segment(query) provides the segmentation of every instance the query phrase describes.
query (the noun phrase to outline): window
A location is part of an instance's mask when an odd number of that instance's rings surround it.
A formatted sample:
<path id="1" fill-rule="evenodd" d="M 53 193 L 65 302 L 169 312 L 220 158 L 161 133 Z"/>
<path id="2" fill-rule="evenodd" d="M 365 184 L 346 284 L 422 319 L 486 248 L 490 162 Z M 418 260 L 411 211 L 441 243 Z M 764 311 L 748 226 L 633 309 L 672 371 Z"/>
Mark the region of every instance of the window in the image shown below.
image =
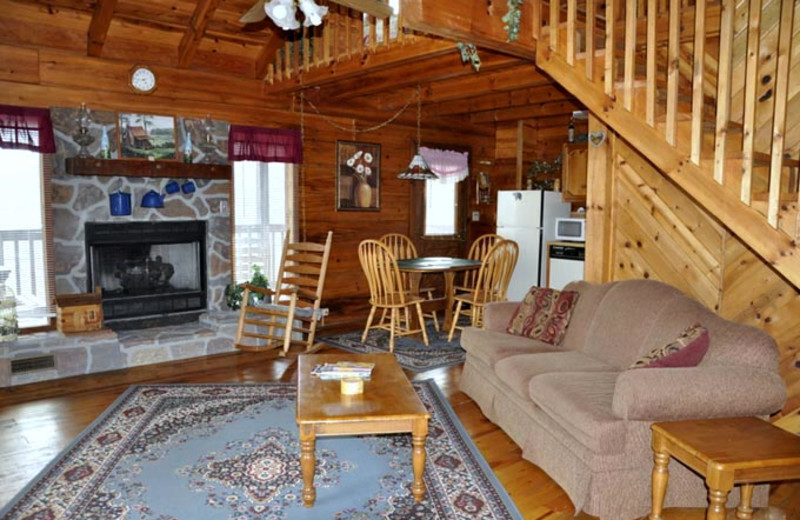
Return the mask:
<path id="1" fill-rule="evenodd" d="M 234 181 L 234 276 L 236 284 L 249 280 L 252 276 L 252 265 L 259 265 L 267 276 L 271 286 L 277 278 L 285 233 L 293 231 L 296 227 L 294 220 L 295 197 L 294 166 L 286 163 L 268 163 L 252 161 L 235 161 L 233 167 Z"/>
<path id="2" fill-rule="evenodd" d="M 457 183 L 444 183 L 438 180 L 431 180 L 425 182 L 425 213 L 424 236 L 453 236 L 457 234 L 457 218 L 458 212 Z"/>
<path id="3" fill-rule="evenodd" d="M 41 159 L 38 153 L 25 150 L 0 149 L 0 184 L 3 188 L 0 192 L 0 282 L 14 291 L 21 329 L 48 325 L 45 309 L 50 302 L 45 240 L 45 204 L 43 196 L 46 179 L 42 171 Z"/>

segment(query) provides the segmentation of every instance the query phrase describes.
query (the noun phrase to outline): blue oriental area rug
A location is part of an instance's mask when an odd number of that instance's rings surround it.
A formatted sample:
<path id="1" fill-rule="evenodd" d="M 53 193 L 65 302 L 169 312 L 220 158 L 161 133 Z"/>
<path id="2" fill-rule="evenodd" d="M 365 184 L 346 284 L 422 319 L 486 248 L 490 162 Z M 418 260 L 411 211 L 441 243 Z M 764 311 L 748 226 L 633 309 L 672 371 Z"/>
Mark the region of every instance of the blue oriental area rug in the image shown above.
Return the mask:
<path id="1" fill-rule="evenodd" d="M 295 416 L 295 384 L 284 383 L 132 386 L 0 512 L 3 520 L 98 520 L 102 519 L 155 520 L 322 520 L 418 519 L 433 520 L 521 520 L 521 516 L 458 421 L 448 403 L 432 381 L 414 382 L 414 387 L 431 414 L 424 479 L 428 492 L 424 501 L 415 503 L 411 494 L 412 471 L 410 434 L 346 437 L 325 437 L 317 439 L 316 502 L 313 508 L 303 508 L 299 442 Z"/>
<path id="2" fill-rule="evenodd" d="M 394 354 L 399 364 L 405 369 L 415 372 L 461 364 L 465 361 L 466 353 L 460 345 L 460 334 L 455 335 L 452 342 L 447 341 L 448 331 L 441 330 L 437 331 L 429 324 L 426 329 L 430 344 L 426 347 L 421 340 L 416 340 L 409 337 L 395 337 L 395 343 Z M 319 341 L 350 352 L 359 353 L 384 353 L 389 352 L 389 331 L 373 329 L 369 332 L 366 343 L 361 343 L 362 330 L 318 338 Z M 468 325 L 468 319 L 463 325 Z"/>

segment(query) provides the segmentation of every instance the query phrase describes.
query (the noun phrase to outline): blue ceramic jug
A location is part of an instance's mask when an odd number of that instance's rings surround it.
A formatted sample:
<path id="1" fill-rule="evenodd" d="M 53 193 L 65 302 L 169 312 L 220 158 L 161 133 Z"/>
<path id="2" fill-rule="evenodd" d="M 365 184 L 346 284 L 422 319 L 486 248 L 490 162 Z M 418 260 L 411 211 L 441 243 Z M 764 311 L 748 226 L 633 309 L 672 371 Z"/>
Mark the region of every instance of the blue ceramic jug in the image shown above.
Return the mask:
<path id="1" fill-rule="evenodd" d="M 131 199 L 131 194 L 123 192 L 119 190 L 115 193 L 109 194 L 110 212 L 112 216 L 124 216 L 131 215 L 132 210 Z"/>

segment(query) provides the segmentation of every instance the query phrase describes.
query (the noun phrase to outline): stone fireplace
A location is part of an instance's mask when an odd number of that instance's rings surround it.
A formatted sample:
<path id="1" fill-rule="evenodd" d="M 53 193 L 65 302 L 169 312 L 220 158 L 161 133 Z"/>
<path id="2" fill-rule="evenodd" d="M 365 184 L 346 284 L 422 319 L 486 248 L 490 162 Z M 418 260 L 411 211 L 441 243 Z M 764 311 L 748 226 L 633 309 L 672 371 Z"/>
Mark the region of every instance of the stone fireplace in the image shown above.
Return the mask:
<path id="1" fill-rule="evenodd" d="M 108 329 L 86 334 L 63 334 L 53 331 L 20 336 L 17 341 L 0 343 L 0 387 L 9 386 L 175 360 L 232 352 L 238 314 L 226 309 L 223 289 L 231 280 L 231 221 L 229 216 L 230 180 L 193 179 L 197 188 L 193 194 L 179 192 L 165 196 L 163 208 L 141 208 L 140 201 L 150 189 L 162 194 L 168 179 L 92 176 L 72 176 L 60 173 L 54 176 L 52 199 L 55 249 L 54 262 L 57 294 L 84 293 L 99 279 L 107 290 L 110 302 L 119 297 L 129 296 L 134 299 L 125 303 L 120 312 L 127 314 L 143 290 L 157 292 L 146 297 L 161 303 L 166 293 L 187 288 L 186 295 L 171 298 L 173 308 L 186 304 L 198 307 L 199 320 L 181 324 L 171 318 L 169 326 Z M 128 217 L 111 216 L 108 195 L 119 190 L 132 194 L 133 212 Z M 119 223 L 135 234 L 164 234 L 145 245 L 117 231 Z M 41 360 L 47 363 L 42 369 L 18 371 L 12 365 L 19 362 L 28 365 Z M 199 255 L 188 273 L 178 274 L 178 265 L 194 254 Z M 194 271 L 205 272 L 205 301 L 201 279 Z M 109 251 L 98 253 L 98 247 L 112 246 Z M 119 295 L 119 289 L 129 289 L 129 295 Z M 156 312 L 170 316 L 163 307 Z M 145 282 L 141 275 L 146 272 L 150 282 Z M 112 267 L 97 267 L 104 262 Z"/>
<path id="2" fill-rule="evenodd" d="M 124 177 L 80 176 L 58 174 L 53 178 L 54 260 L 57 294 L 71 294 L 92 291 L 91 285 L 103 285 L 109 298 L 116 297 L 112 292 L 123 288 L 120 281 L 127 276 L 128 285 L 136 285 L 137 261 L 141 269 L 154 267 L 160 255 L 162 263 L 182 263 L 177 258 L 196 249 L 201 255 L 194 267 L 205 272 L 204 282 L 176 280 L 181 285 L 187 284 L 195 294 L 181 303 L 179 298 L 172 298 L 172 306 L 178 308 L 186 304 L 199 310 L 216 311 L 225 310 L 224 289 L 231 281 L 231 222 L 229 213 L 230 180 L 194 179 L 197 191 L 187 194 L 180 191 L 164 196 L 164 208 L 142 208 L 139 202 L 150 189 L 162 194 L 168 179 Z M 131 225 L 135 235 L 143 230 L 171 230 L 178 238 L 156 239 L 156 246 L 135 246 L 136 237 L 121 238 L 116 232 L 108 235 L 107 230 L 117 230 L 117 224 Z M 124 261 L 114 256 L 125 253 L 135 257 L 127 262 L 131 272 L 126 275 L 118 270 L 116 278 L 112 265 L 109 272 L 99 273 L 92 270 L 93 254 L 102 255 L 109 262 L 119 264 Z M 108 195 L 118 191 L 131 193 L 133 210 L 130 216 L 111 216 Z M 117 253 L 99 252 L 103 247 L 93 246 L 86 241 L 96 239 L 98 231 L 103 242 L 117 242 Z M 198 244 L 167 251 L 166 242 L 186 243 L 187 233 L 201 234 L 190 241 Z M 129 316 L 133 311 L 127 303 L 117 309 L 109 304 L 110 318 Z M 165 285 L 152 288 L 153 292 L 166 291 Z"/>

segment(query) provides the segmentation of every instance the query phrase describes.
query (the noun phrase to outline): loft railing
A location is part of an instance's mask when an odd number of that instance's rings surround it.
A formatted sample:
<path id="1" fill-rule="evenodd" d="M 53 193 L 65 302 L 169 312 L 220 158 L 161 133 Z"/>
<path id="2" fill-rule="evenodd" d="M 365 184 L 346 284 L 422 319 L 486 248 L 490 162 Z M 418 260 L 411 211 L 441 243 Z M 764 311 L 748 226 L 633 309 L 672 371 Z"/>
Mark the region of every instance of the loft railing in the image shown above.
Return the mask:
<path id="1" fill-rule="evenodd" d="M 368 51 L 374 51 L 413 40 L 415 36 L 403 32 L 399 13 L 388 18 L 377 18 L 334 3 L 328 3 L 329 10 L 321 25 L 314 27 L 301 27 L 298 31 L 298 38 L 287 42 L 278 51 L 274 62 L 267 67 L 266 79 L 270 84 L 291 79 L 302 73 L 320 67 L 326 67 L 335 62 L 353 57 Z"/>
<path id="2" fill-rule="evenodd" d="M 800 238 L 798 219 L 798 185 L 797 128 L 787 128 L 787 114 L 800 98 L 788 80 L 800 65 L 791 63 L 791 55 L 798 56 L 800 25 L 794 16 L 797 5 L 794 0 L 722 0 L 714 2 L 685 0 L 552 0 L 535 2 L 533 16 L 538 45 L 561 57 L 582 78 L 596 85 L 616 107 L 624 109 L 658 132 L 669 146 L 674 147 L 746 205 L 760 212 L 772 227 L 787 232 L 794 241 Z"/>

